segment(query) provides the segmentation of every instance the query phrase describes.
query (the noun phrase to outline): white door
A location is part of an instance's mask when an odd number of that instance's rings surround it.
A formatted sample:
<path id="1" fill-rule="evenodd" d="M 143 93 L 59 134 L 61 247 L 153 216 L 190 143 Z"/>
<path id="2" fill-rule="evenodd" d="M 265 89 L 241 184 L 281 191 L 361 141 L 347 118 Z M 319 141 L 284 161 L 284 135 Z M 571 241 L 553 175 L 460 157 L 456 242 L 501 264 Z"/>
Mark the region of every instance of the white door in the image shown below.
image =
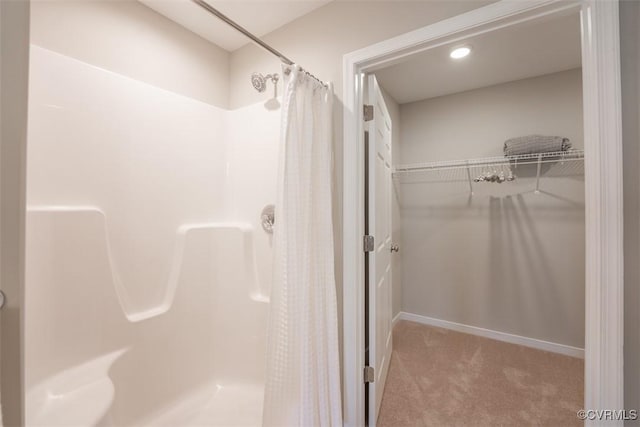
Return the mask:
<path id="1" fill-rule="evenodd" d="M 392 351 L 391 250 L 391 129 L 392 125 L 389 114 L 375 76 L 368 76 L 366 104 L 373 106 L 373 119 L 366 122 L 364 130 L 368 132 L 367 161 L 367 219 L 366 224 L 367 234 L 374 237 L 374 249 L 367 252 L 368 322 L 369 331 L 368 354 L 368 366 L 375 368 L 374 381 L 368 384 L 369 396 L 369 426 L 375 426 L 380 407 Z"/>

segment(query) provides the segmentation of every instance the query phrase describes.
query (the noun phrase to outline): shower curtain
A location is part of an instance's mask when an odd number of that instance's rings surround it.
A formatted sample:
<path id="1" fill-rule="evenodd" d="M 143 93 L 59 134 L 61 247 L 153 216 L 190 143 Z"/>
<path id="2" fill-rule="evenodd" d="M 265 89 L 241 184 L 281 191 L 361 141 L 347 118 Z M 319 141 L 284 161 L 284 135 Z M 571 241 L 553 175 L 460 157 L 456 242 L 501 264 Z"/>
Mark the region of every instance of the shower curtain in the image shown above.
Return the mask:
<path id="1" fill-rule="evenodd" d="M 285 82 L 282 111 L 281 136 L 274 233 L 274 281 L 272 286 L 267 351 L 267 364 L 263 419 L 263 426 L 342 426 L 336 291 L 335 285 L 332 210 L 332 89 L 323 86 L 296 66 L 292 66 Z"/>

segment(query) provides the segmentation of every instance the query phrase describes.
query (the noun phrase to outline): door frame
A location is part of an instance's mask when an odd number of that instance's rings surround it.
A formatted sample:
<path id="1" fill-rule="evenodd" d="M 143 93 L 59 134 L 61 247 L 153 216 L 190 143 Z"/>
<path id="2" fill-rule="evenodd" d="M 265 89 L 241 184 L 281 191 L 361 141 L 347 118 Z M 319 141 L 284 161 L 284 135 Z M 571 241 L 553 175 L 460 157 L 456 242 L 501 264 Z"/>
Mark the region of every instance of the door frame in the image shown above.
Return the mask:
<path id="1" fill-rule="evenodd" d="M 410 55 L 439 46 L 533 19 L 574 9 L 581 14 L 581 21 L 585 170 L 585 231 L 586 235 L 585 316 L 585 394 L 584 409 L 623 409 L 623 215 L 620 51 L 618 0 L 530 0 L 517 2 L 502 0 L 352 52 L 343 57 L 343 101 L 344 105 L 343 164 L 343 409 L 345 426 L 364 426 L 364 254 L 363 247 L 364 224 L 364 139 L 363 104 L 365 73 L 396 63 Z M 587 422 L 596 425 L 598 421 Z"/>
<path id="2" fill-rule="evenodd" d="M 0 100 L 0 206 L 0 233 L 1 237 L 0 264 L 0 288 L 5 294 L 5 305 L 0 311 L 0 391 L 1 401 L 0 426 L 21 426 L 25 425 L 24 398 L 24 282 L 26 195 L 26 162 L 29 56 L 30 0 L 14 1 L 0 1 L 0 85 L 2 94 Z"/>

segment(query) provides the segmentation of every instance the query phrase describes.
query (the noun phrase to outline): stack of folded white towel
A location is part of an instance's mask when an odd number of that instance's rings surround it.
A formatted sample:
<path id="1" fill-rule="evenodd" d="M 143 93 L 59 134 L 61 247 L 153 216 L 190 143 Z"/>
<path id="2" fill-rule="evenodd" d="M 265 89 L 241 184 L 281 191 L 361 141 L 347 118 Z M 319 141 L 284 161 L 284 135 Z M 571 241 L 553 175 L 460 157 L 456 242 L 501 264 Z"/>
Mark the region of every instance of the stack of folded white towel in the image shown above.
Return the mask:
<path id="1" fill-rule="evenodd" d="M 504 144 L 504 156 L 510 156 L 528 154 L 532 154 L 564 151 L 568 151 L 572 146 L 568 138 L 557 136 L 529 135 L 527 136 L 517 137 L 506 140 Z"/>

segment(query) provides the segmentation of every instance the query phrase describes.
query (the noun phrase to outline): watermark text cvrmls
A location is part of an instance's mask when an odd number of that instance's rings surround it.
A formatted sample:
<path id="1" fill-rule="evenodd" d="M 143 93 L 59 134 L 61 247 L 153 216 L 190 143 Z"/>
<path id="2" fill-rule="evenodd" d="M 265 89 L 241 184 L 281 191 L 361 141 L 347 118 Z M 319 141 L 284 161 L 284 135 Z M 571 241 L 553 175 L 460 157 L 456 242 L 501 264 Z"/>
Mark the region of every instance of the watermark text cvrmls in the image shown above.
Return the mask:
<path id="1" fill-rule="evenodd" d="M 628 410 L 620 409 L 622 410 L 598 409 L 596 410 L 581 410 L 577 411 L 577 417 L 582 420 L 613 421 L 632 421 L 638 419 L 638 410 L 634 409 Z"/>

